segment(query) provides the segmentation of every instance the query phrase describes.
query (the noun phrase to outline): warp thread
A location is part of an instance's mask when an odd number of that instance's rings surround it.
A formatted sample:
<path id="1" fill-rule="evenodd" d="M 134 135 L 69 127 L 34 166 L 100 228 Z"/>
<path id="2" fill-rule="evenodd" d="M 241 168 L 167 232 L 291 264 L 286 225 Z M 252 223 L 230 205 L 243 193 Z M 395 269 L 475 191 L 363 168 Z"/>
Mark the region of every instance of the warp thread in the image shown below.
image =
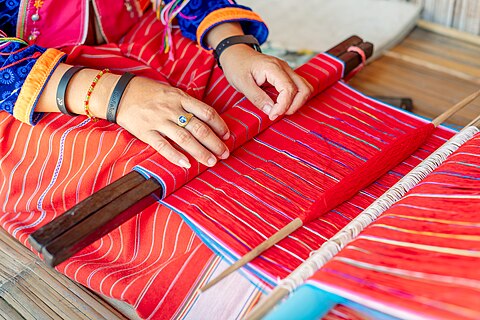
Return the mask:
<path id="1" fill-rule="evenodd" d="M 405 195 L 410 190 L 441 164 L 445 161 L 445 159 L 476 134 L 480 131 L 477 127 L 467 127 L 453 137 L 416 167 L 368 207 L 345 227 L 329 240 L 322 245 L 320 249 L 312 252 L 311 256 L 286 278 L 282 279 L 276 288 L 271 292 L 272 296 L 278 289 L 285 289 L 291 292 L 313 274 L 343 248 L 347 244 L 355 238 L 360 232 Z"/>

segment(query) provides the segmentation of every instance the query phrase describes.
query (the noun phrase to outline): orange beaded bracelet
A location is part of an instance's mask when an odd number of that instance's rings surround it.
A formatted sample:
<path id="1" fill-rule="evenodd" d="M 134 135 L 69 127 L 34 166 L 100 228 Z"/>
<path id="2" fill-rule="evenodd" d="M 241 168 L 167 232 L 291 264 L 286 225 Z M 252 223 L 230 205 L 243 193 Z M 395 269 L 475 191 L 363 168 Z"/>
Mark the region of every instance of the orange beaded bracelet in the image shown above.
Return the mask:
<path id="1" fill-rule="evenodd" d="M 89 88 L 84 101 L 84 107 L 85 113 L 89 119 L 90 118 L 93 121 L 97 121 L 97 118 L 92 115 L 89 108 L 89 104 L 90 98 L 95 87 L 98 82 L 103 75 L 110 72 L 110 70 L 108 69 L 103 69 L 96 75 Z"/>

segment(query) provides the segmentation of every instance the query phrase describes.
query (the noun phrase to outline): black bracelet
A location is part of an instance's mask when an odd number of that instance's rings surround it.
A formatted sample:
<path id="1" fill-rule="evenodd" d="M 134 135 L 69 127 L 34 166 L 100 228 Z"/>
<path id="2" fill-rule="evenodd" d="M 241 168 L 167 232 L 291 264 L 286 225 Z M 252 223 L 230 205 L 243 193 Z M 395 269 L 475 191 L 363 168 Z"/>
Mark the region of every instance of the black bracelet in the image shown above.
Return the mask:
<path id="1" fill-rule="evenodd" d="M 77 66 L 76 67 L 72 67 L 65 72 L 61 79 L 57 88 L 56 99 L 57 106 L 58 108 L 63 114 L 72 116 L 76 116 L 76 114 L 69 112 L 66 107 L 65 102 L 65 98 L 67 87 L 72 77 L 79 71 L 85 68 L 86 67 Z"/>
<path id="2" fill-rule="evenodd" d="M 130 73 L 124 73 L 120 78 L 115 86 L 115 87 L 109 101 L 106 116 L 107 120 L 113 123 L 116 123 L 117 114 L 120 101 L 126 88 L 128 84 L 135 76 L 134 74 Z"/>
<path id="3" fill-rule="evenodd" d="M 257 51 L 261 53 L 262 52 L 258 40 L 252 35 L 241 35 L 237 36 L 232 36 L 225 39 L 220 42 L 217 46 L 214 51 L 214 56 L 216 60 L 219 67 L 222 68 L 220 61 L 220 56 L 224 50 L 233 45 L 240 44 L 246 44 L 250 46 Z"/>

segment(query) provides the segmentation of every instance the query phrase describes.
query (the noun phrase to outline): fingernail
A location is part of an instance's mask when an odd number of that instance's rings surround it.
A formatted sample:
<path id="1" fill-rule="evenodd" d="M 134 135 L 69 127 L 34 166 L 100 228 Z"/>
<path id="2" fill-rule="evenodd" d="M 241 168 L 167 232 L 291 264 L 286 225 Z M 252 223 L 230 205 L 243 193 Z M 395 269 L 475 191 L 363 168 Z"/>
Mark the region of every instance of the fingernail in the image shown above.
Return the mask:
<path id="1" fill-rule="evenodd" d="M 277 114 L 272 114 L 274 115 L 270 115 L 269 117 L 271 121 L 273 121 L 278 118 L 279 115 Z"/>
<path id="2" fill-rule="evenodd" d="M 229 154 L 229 152 L 227 149 L 220 157 L 221 159 L 225 159 L 228 158 Z"/>
<path id="3" fill-rule="evenodd" d="M 190 168 L 191 166 L 191 165 L 188 161 L 184 159 L 180 159 L 179 162 L 178 162 L 181 167 Z"/>
<path id="4" fill-rule="evenodd" d="M 273 107 L 269 104 L 266 104 L 263 108 L 263 112 L 267 114 L 268 115 L 271 111 Z"/>
<path id="5" fill-rule="evenodd" d="M 222 139 L 224 140 L 228 140 L 230 137 L 230 132 L 227 132 L 223 137 Z"/>
<path id="6" fill-rule="evenodd" d="M 207 163 L 209 166 L 213 166 L 216 162 L 216 159 L 213 157 L 212 157 L 208 159 Z"/>

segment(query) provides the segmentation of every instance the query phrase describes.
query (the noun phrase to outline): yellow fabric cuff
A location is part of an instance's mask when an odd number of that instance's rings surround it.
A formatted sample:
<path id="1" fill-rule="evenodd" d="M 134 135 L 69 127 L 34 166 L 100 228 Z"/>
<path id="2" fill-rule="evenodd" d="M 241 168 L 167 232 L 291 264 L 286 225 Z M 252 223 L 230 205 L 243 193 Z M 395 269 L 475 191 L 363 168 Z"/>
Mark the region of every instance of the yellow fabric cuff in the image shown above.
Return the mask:
<path id="1" fill-rule="evenodd" d="M 224 22 L 243 21 L 254 21 L 263 22 L 259 15 L 252 11 L 240 8 L 223 8 L 213 11 L 206 16 L 202 21 L 198 27 L 196 34 L 197 40 L 199 45 L 203 47 L 203 39 L 206 33 L 213 27 L 219 24 Z"/>
<path id="2" fill-rule="evenodd" d="M 28 75 L 21 89 L 13 110 L 13 114 L 16 119 L 28 124 L 33 125 L 33 121 L 32 119 L 34 108 L 46 83 L 50 77 L 53 71 L 59 63 L 66 55 L 66 54 L 56 49 L 47 49 L 38 59 Z"/>

